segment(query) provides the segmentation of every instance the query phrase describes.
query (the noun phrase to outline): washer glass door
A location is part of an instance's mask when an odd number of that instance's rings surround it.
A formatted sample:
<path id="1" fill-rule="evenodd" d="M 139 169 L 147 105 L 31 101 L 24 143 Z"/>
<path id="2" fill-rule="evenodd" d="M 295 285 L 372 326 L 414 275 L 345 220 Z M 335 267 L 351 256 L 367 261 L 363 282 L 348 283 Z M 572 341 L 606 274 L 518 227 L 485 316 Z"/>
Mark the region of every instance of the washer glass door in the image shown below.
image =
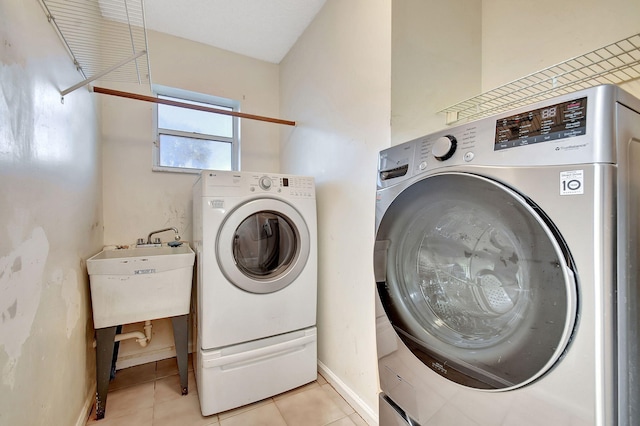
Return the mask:
<path id="1" fill-rule="evenodd" d="M 277 276 L 289 267 L 295 258 L 297 241 L 295 229 L 287 217 L 277 212 L 269 211 L 261 211 L 253 214 L 244 219 L 238 227 L 233 240 L 233 250 L 234 258 L 238 267 L 245 275 L 258 279 L 263 279 Z"/>
<path id="2" fill-rule="evenodd" d="M 244 290 L 255 293 L 269 293 L 280 290 L 292 283 L 302 271 L 308 259 L 310 246 L 309 233 L 306 223 L 297 210 L 287 203 L 274 199 L 257 199 L 244 204 L 229 214 L 221 227 L 217 242 L 217 255 L 220 268 L 231 283 Z"/>
<path id="3" fill-rule="evenodd" d="M 550 221 L 528 200 L 497 182 L 471 174 L 450 173 L 431 176 L 413 184 L 397 196 L 384 214 L 377 233 L 376 251 L 384 250 L 385 278 L 378 283 L 378 291 L 385 310 L 397 333 L 409 349 L 430 368 L 446 378 L 471 387 L 486 389 L 511 389 L 533 381 L 550 369 L 561 356 L 569 341 L 577 315 L 577 290 L 569 254 Z"/>

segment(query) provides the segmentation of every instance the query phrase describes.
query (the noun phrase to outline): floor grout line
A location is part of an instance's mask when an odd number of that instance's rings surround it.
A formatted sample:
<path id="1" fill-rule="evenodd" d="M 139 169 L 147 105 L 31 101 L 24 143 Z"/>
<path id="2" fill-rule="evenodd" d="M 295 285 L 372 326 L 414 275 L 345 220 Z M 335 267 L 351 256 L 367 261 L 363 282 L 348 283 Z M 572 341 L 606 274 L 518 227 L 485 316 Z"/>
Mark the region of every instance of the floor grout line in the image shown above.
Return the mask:
<path id="1" fill-rule="evenodd" d="M 273 404 L 280 418 L 286 426 L 300 426 L 291 424 L 286 420 L 284 412 L 278 402 L 295 395 L 318 390 L 327 398 L 331 405 L 331 410 L 338 410 L 342 417 L 326 422 L 322 422 L 322 426 L 327 426 L 340 421 L 352 424 L 358 424 L 351 416 L 357 413 L 324 377 L 319 372 L 315 381 L 283 393 L 255 402 L 253 407 L 246 406 L 233 409 L 239 411 L 230 415 L 220 416 L 221 412 L 208 417 L 202 417 L 200 409 L 197 388 L 194 378 L 195 372 L 189 367 L 187 373 L 192 377 L 189 381 L 189 393 L 185 396 L 180 395 L 172 397 L 166 394 L 167 382 L 160 386 L 158 382 L 174 376 L 179 376 L 178 366 L 172 367 L 170 361 L 155 361 L 152 367 L 145 364 L 140 366 L 128 367 L 135 370 L 122 369 L 110 385 L 109 393 L 124 392 L 129 388 L 153 382 L 151 412 L 151 420 L 148 426 L 155 426 L 166 423 L 166 406 L 160 407 L 172 401 L 180 403 L 179 397 L 194 397 L 197 401 L 197 414 L 189 411 L 193 415 L 202 419 L 199 425 L 218 426 L 228 419 L 246 414 L 269 404 Z M 111 420 L 134 415 L 129 413 L 121 415 L 114 412 Z M 99 425 L 91 415 L 86 424 Z M 133 408 L 130 407 L 126 409 L 140 411 L 135 402 Z M 159 419 L 155 416 L 160 412 L 164 413 Z M 109 400 L 107 400 L 107 413 L 109 413 Z M 347 407 L 351 407 L 351 413 L 347 413 Z M 152 372 L 153 378 L 149 378 Z M 323 387 L 326 383 L 329 387 Z M 158 397 L 164 400 L 159 401 Z M 135 377 L 139 374 L 140 378 Z"/>

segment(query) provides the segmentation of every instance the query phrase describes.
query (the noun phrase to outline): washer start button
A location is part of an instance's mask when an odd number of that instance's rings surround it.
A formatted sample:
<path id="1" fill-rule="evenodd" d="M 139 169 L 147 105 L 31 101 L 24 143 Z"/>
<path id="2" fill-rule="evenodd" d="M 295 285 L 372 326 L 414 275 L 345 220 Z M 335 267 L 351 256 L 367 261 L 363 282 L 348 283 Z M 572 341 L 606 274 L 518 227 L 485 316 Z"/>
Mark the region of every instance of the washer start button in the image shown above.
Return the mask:
<path id="1" fill-rule="evenodd" d="M 475 156 L 475 155 L 473 152 L 469 151 L 464 154 L 464 161 L 469 162 L 473 160 Z"/>

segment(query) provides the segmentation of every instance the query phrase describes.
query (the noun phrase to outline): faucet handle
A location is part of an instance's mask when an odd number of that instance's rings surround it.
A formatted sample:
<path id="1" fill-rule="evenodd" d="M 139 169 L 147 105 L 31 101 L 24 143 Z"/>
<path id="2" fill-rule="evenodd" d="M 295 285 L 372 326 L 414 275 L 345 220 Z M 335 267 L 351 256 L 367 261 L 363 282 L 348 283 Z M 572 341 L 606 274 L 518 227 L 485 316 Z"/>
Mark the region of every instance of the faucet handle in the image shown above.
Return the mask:
<path id="1" fill-rule="evenodd" d="M 141 245 L 145 243 L 144 239 L 142 238 L 138 238 L 137 241 L 137 245 Z"/>
<path id="2" fill-rule="evenodd" d="M 161 239 L 159 237 L 155 237 L 153 243 L 156 244 L 161 244 Z"/>

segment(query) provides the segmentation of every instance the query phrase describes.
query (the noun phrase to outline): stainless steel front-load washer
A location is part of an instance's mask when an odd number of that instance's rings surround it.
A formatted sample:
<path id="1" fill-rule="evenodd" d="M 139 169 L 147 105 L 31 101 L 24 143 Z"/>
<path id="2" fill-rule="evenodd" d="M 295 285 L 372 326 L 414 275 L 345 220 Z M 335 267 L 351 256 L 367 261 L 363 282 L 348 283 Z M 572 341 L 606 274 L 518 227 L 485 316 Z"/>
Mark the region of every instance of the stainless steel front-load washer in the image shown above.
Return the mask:
<path id="1" fill-rule="evenodd" d="M 394 146 L 379 153 L 374 268 L 377 285 L 377 342 L 381 391 L 380 400 L 380 425 L 640 425 L 638 280 L 640 164 L 640 101 L 614 86 L 599 86 L 449 129 Z"/>

